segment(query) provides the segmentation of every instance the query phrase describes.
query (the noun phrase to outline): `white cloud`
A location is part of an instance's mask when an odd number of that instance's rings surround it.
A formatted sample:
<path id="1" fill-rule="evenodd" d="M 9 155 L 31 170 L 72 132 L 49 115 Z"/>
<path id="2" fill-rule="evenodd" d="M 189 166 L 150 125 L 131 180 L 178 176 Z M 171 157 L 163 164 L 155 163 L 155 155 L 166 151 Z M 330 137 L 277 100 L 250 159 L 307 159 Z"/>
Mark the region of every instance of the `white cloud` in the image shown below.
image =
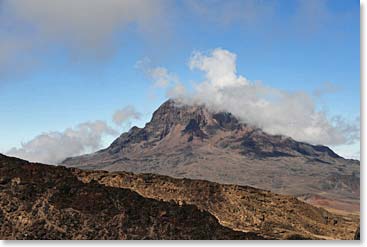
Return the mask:
<path id="1" fill-rule="evenodd" d="M 189 65 L 191 69 L 198 69 L 204 73 L 206 80 L 196 85 L 194 90 L 191 94 L 182 89 L 175 93 L 169 90 L 168 95 L 189 104 L 204 104 L 213 111 L 227 111 L 232 113 L 244 122 L 261 128 L 265 131 L 271 134 L 280 134 L 292 137 L 297 140 L 315 144 L 334 145 L 352 143 L 359 140 L 359 121 L 351 122 L 344 120 L 340 117 L 334 117 L 330 119 L 323 111 L 319 111 L 312 96 L 303 92 L 298 92 L 292 93 L 267 86 L 259 82 L 252 82 L 237 74 L 236 65 L 236 55 L 224 49 L 217 48 L 208 54 L 196 52 L 190 57 Z"/>
<path id="2" fill-rule="evenodd" d="M 13 148 L 6 153 L 8 155 L 14 156 L 34 162 L 40 162 L 52 164 L 57 164 L 63 161 L 67 157 L 76 156 L 88 152 L 92 152 L 102 147 L 101 146 L 103 136 L 108 135 L 116 136 L 118 133 L 104 122 L 102 121 L 95 121 L 93 122 L 88 122 L 82 123 L 73 128 L 69 128 L 61 132 L 56 131 L 44 133 L 37 136 L 31 140 L 25 143 L 22 143 L 20 148 Z"/>
<path id="3" fill-rule="evenodd" d="M 148 71 L 149 76 L 154 80 L 154 85 L 157 87 L 166 88 L 169 84 L 177 82 L 178 80 L 176 76 L 170 73 L 169 73 L 167 69 L 163 67 L 155 67 L 157 68 L 153 68 Z"/>
<path id="4" fill-rule="evenodd" d="M 223 88 L 229 86 L 238 86 L 247 85 L 248 83 L 247 79 L 241 76 L 237 76 L 236 65 L 236 54 L 235 54 L 223 49 L 218 48 L 212 51 L 211 56 L 207 56 L 199 52 L 194 52 L 191 57 L 189 63 L 190 69 L 198 69 L 205 72 L 206 78 L 211 84 L 214 88 Z"/>
<path id="5" fill-rule="evenodd" d="M 137 120 L 140 119 L 141 115 L 139 112 L 137 112 L 133 106 L 130 105 L 116 111 L 113 115 L 113 121 L 116 125 L 120 125 L 125 122 L 133 119 Z"/>
<path id="6" fill-rule="evenodd" d="M 357 142 L 353 144 L 340 145 L 333 147 L 333 151 L 334 151 L 340 155 L 340 156 L 351 159 L 355 159 L 360 160 L 361 156 L 360 151 L 360 144 L 361 143 Z"/>
<path id="7" fill-rule="evenodd" d="M 6 152 L 7 155 L 13 156 L 28 160 L 30 161 L 51 164 L 59 164 L 66 158 L 96 151 L 102 147 L 106 138 L 109 137 L 115 138 L 120 133 L 103 121 L 98 120 L 91 122 L 86 122 L 79 124 L 73 128 L 68 128 L 63 131 L 53 131 L 43 133 L 24 143 L 22 143 L 20 148 L 13 148 Z M 134 106 L 127 106 L 115 112 L 112 117 L 112 121 L 117 125 L 121 126 L 122 124 L 131 120 L 135 120 L 140 118 L 141 114 L 135 110 Z"/>
<path id="8" fill-rule="evenodd" d="M 187 91 L 185 87 L 182 83 L 176 83 L 175 85 L 169 88 L 167 92 L 167 96 L 170 98 L 181 98 L 186 96 L 187 92 Z"/>

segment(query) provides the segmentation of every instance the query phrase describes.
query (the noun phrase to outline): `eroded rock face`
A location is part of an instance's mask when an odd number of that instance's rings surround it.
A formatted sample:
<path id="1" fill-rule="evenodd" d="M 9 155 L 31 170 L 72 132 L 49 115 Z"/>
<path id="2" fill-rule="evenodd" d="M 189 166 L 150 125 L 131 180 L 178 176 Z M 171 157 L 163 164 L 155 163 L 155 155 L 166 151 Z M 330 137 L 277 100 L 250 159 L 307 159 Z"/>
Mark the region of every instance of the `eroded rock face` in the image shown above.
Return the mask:
<path id="1" fill-rule="evenodd" d="M 329 206 L 337 205 L 337 210 L 348 210 L 349 208 L 340 205 L 352 205 L 349 209 L 359 211 L 359 175 L 360 165 L 359 161 L 343 159 L 326 146 L 314 145 L 296 141 L 288 137 L 277 135 L 270 135 L 259 129 L 240 122 L 231 113 L 213 112 L 200 105 L 182 105 L 170 100 L 160 106 L 153 114 L 151 121 L 143 128 L 133 127 L 129 132 L 124 133 L 107 148 L 92 154 L 66 159 L 62 164 L 66 166 L 87 169 L 100 169 L 110 171 L 125 171 L 137 173 L 152 173 L 182 178 L 203 179 L 221 183 L 248 185 L 282 194 L 290 194 L 295 196 L 320 195 L 330 201 Z M 335 201 L 339 203 L 330 203 Z"/>
<path id="2" fill-rule="evenodd" d="M 255 232 L 267 238 L 284 239 L 353 239 L 356 228 L 359 222 L 359 217 L 354 215 L 344 216 L 331 213 L 321 208 L 318 208 L 303 202 L 292 196 L 280 195 L 246 186 L 230 185 L 225 185 L 202 180 L 178 179 L 152 174 L 137 174 L 122 172 L 114 172 L 88 171 L 75 169 L 74 172 L 80 180 L 87 183 L 93 181 L 112 187 L 129 188 L 146 197 L 167 201 L 174 201 L 179 204 L 194 205 L 203 210 L 207 210 L 219 220 L 220 224 L 236 230 Z"/>
<path id="3" fill-rule="evenodd" d="M 127 188 L 108 187 L 96 181 L 85 183 L 78 179 L 72 171 L 77 171 L 62 167 L 58 167 L 31 163 L 21 160 L 0 155 L 0 239 L 265 239 L 257 234 L 251 232 L 247 233 L 236 231 L 219 224 L 216 218 L 206 211 L 200 210 L 194 205 L 179 205 L 173 201 L 170 202 L 146 198 Z"/>

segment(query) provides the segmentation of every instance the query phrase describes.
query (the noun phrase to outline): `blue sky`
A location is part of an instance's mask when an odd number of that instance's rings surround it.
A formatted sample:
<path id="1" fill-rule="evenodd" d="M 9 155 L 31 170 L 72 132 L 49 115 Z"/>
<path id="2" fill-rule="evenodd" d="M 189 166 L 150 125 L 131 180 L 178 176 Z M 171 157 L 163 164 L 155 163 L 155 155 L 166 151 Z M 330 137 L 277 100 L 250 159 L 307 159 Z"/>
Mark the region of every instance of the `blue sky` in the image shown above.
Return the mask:
<path id="1" fill-rule="evenodd" d="M 360 114 L 360 84 L 359 1 L 346 0 L 262 1 L 145 1 L 121 4 L 113 0 L 103 1 L 65 1 L 53 5 L 41 0 L 23 1 L 19 0 L 9 1 L 0 1 L 0 22 L 0 39 L 0 117 L 0 152 L 4 153 L 31 140 L 39 134 L 54 131 L 61 132 L 86 121 L 102 120 L 121 132 L 127 130 L 129 124 L 114 126 L 111 117 L 117 109 L 131 105 L 141 114 L 141 118 L 128 120 L 130 124 L 142 126 L 150 119 L 152 113 L 167 97 L 166 90 L 155 86 L 152 78 L 136 66 L 138 61 L 149 58 L 151 66 L 162 66 L 176 75 L 185 87 L 190 87 L 193 81 L 205 80 L 202 71 L 192 70 L 187 66 L 191 55 L 195 51 L 207 53 L 219 47 L 236 55 L 237 73 L 252 81 L 259 80 L 271 87 L 290 92 L 305 92 L 312 95 L 324 85 L 329 85 L 323 95 L 314 99 L 318 109 L 325 111 L 328 117 L 341 116 L 352 123 Z M 336 150 L 343 155 L 359 158 L 359 141 L 352 144 L 336 146 Z M 102 146 L 108 144 L 115 136 L 102 137 Z"/>

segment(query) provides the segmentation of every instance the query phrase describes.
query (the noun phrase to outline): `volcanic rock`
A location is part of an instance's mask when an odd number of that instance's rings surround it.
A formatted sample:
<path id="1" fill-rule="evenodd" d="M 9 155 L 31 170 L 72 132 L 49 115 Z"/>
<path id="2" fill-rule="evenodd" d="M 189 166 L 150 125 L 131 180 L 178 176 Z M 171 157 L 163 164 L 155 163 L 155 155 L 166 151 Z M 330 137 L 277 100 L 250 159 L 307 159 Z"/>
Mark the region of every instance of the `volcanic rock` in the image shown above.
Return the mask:
<path id="1" fill-rule="evenodd" d="M 18 159 L 0 155 L 0 239 L 17 239 L 33 240 L 52 239 L 71 240 L 82 239 L 197 239 L 265 239 L 256 233 L 236 231 L 219 224 L 217 219 L 207 211 L 198 209 L 196 205 L 180 205 L 174 202 L 146 198 L 129 189 L 106 186 L 93 180 L 85 184 L 74 174 L 79 172 L 75 169 L 31 163 Z"/>

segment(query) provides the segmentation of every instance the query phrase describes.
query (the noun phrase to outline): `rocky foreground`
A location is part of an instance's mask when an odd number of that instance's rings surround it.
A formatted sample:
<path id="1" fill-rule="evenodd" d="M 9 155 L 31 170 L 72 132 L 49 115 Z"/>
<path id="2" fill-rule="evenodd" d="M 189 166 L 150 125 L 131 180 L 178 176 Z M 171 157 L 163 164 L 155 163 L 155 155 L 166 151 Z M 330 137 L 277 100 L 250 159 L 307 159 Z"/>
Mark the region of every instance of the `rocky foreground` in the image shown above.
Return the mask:
<path id="1" fill-rule="evenodd" d="M 203 180 L 179 179 L 152 174 L 136 174 L 124 172 L 89 171 L 76 169 L 72 172 L 81 180 L 86 183 L 95 182 L 112 187 L 127 188 L 137 192 L 144 197 L 160 200 L 174 202 L 180 205 L 196 205 L 199 209 L 207 211 L 216 217 L 222 225 L 238 231 L 249 232 L 254 232 L 266 238 L 281 239 L 353 239 L 359 223 L 359 215 L 352 214 L 346 215 L 339 215 L 318 207 L 313 206 L 300 200 L 293 196 L 281 195 L 247 186 L 225 185 Z"/>
<path id="2" fill-rule="evenodd" d="M 333 214 L 323 209 L 312 206 L 291 196 L 280 195 L 246 186 L 226 185 L 200 180 L 176 179 L 164 176 L 145 174 L 138 175 L 130 173 L 118 172 L 89 171 L 31 163 L 18 159 L 0 155 L 0 239 L 7 239 L 353 239 L 359 223 L 359 217 Z"/>
<path id="3" fill-rule="evenodd" d="M 29 163 L 25 161 L 0 155 L 0 239 L 27 239 L 31 240 L 40 239 L 245 239 L 265 239 L 256 233 L 235 231 L 219 224 L 217 219 L 206 211 L 198 209 L 195 205 L 179 205 L 173 202 L 165 202 L 158 200 L 146 198 L 129 189 L 115 188 L 106 186 L 95 182 L 83 183 L 68 168 Z"/>

